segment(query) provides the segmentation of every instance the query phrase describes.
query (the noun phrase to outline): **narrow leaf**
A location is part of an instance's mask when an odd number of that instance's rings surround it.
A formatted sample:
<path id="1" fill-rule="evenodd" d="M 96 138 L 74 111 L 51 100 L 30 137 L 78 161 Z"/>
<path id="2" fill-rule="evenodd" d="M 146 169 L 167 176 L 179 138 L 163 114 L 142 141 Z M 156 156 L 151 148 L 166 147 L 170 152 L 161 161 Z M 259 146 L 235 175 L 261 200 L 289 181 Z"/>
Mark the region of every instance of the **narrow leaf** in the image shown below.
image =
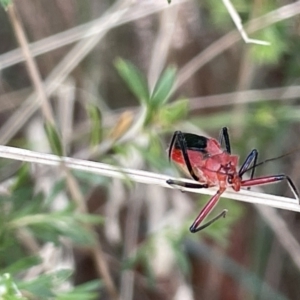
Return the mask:
<path id="1" fill-rule="evenodd" d="M 8 266 L 9 267 L 3 268 L 2 268 L 1 272 L 4 273 L 16 274 L 17 273 L 23 271 L 25 271 L 31 267 L 32 267 L 40 263 L 41 263 L 41 258 L 37 256 L 28 256 L 30 257 L 25 257 L 21 258 Z"/>
<path id="2" fill-rule="evenodd" d="M 90 143 L 92 147 L 96 146 L 100 143 L 102 135 L 102 121 L 101 112 L 97 106 L 92 104 L 88 104 L 86 108 L 89 118 L 91 126 L 90 137 Z"/>
<path id="3" fill-rule="evenodd" d="M 62 156 L 63 154 L 63 149 L 60 136 L 59 135 L 55 127 L 51 123 L 47 122 L 46 122 L 44 126 L 45 130 L 51 149 L 55 155 Z"/>
<path id="4" fill-rule="evenodd" d="M 17 178 L 13 185 L 12 184 L 11 191 L 15 191 L 25 186 L 30 182 L 30 170 L 29 165 L 25 163 L 20 168 L 17 173 Z"/>
<path id="5" fill-rule="evenodd" d="M 5 8 L 3 9 L 6 9 L 8 5 L 12 4 L 12 0 L 0 0 L 1 5 Z"/>
<path id="6" fill-rule="evenodd" d="M 98 299 L 99 297 L 99 292 L 96 290 L 99 290 L 102 285 L 100 280 L 93 280 L 75 287 L 74 288 L 73 290 L 67 292 L 63 292 L 58 294 L 56 299 L 59 300 L 80 300 L 84 299 L 87 300 L 91 300 Z"/>
<path id="7" fill-rule="evenodd" d="M 104 218 L 102 216 L 98 215 L 90 214 L 86 214 L 76 213 L 75 215 L 74 213 L 74 218 L 79 221 L 82 222 L 92 224 L 102 224 L 104 222 Z"/>
<path id="8" fill-rule="evenodd" d="M 127 61 L 120 58 L 116 60 L 115 65 L 117 69 L 118 72 L 123 79 L 126 83 L 131 91 L 137 98 L 141 103 L 148 103 L 149 101 L 149 92 L 147 83 L 144 76 L 143 75 L 134 65 Z"/>
<path id="9" fill-rule="evenodd" d="M 185 118 L 187 114 L 188 110 L 188 100 L 186 99 L 182 99 L 176 101 L 169 104 L 168 104 L 159 110 L 159 117 L 160 123 L 161 123 L 165 126 L 171 126 L 175 123 Z"/>
<path id="10" fill-rule="evenodd" d="M 0 276 L 0 283 L 1 299 L 14 300 L 18 300 L 16 299 L 22 300 L 26 300 L 26 298 L 22 297 L 22 295 L 17 286 L 11 277 L 12 276 L 8 273 L 6 273 Z"/>
<path id="11" fill-rule="evenodd" d="M 158 80 L 154 88 L 153 92 L 151 96 L 151 100 L 150 101 L 151 105 L 156 106 L 154 107 L 160 106 L 168 101 L 169 98 L 171 93 L 170 93 L 174 83 L 176 74 L 176 68 L 174 67 L 168 67 L 162 74 Z"/>
<path id="12" fill-rule="evenodd" d="M 48 194 L 47 192 L 46 198 L 44 202 L 45 204 L 49 204 L 53 202 L 56 197 L 63 191 L 65 190 L 65 184 L 66 184 L 64 179 L 63 179 L 54 183 L 54 184 L 51 188 L 49 192 Z"/>

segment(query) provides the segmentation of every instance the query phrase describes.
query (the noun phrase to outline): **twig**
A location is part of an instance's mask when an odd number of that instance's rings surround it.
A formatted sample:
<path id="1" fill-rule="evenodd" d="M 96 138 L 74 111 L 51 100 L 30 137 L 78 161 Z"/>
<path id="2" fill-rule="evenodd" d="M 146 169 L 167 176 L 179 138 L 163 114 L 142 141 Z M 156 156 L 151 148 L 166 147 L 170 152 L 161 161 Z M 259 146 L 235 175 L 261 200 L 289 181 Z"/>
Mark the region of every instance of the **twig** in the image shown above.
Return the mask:
<path id="1" fill-rule="evenodd" d="M 215 57 L 229 48 L 240 39 L 240 35 L 234 30 L 211 45 L 198 55 L 195 57 L 181 69 L 177 80 L 174 86 L 174 91 L 192 76 L 200 68 Z M 37 103 L 33 103 L 31 99 L 35 99 L 35 95 L 33 93 L 24 103 L 18 111 L 11 116 L 7 122 L 3 124 L 0 130 L 0 144 L 4 144 L 23 126 L 25 121 L 35 112 L 38 107 Z M 249 22 L 249 32 L 253 32 L 268 26 L 272 24 L 292 17 L 300 13 L 300 1 L 282 7 L 270 13 Z M 48 95 L 51 95 L 59 84 L 63 81 L 72 70 L 67 59 L 78 47 L 76 45 L 67 55 L 55 69 L 47 79 L 45 85 Z M 120 18 L 108 26 L 102 26 L 103 31 L 111 29 L 117 23 L 122 19 L 120 15 Z M 74 60 L 71 64 L 75 67 L 84 56 L 78 57 L 78 53 L 74 52 L 77 57 L 77 64 L 74 65 Z M 140 17 L 141 16 L 128 20 L 131 21 Z M 102 37 L 105 32 L 100 31 Z M 99 27 L 101 27 L 99 22 Z"/>
<path id="2" fill-rule="evenodd" d="M 120 299 L 115 285 L 109 271 L 108 266 L 105 260 L 105 256 L 100 243 L 99 240 L 96 240 L 94 245 L 91 247 L 89 249 L 95 263 L 99 278 L 103 278 L 104 283 L 109 295 L 110 295 L 110 299 L 116 300 Z M 72 174 L 65 164 L 62 164 L 64 170 L 66 175 L 68 189 L 72 197 L 76 203 L 79 211 L 83 213 L 87 213 L 88 211 L 84 197 L 82 194 L 77 182 Z M 86 229 L 92 234 L 96 233 L 91 225 L 86 225 Z"/>
<path id="3" fill-rule="evenodd" d="M 7 7 L 7 12 L 14 30 L 17 39 L 23 53 L 28 73 L 32 82 L 34 86 L 39 99 L 41 103 L 41 107 L 45 118 L 49 123 L 53 125 L 54 121 L 51 107 L 48 101 L 46 93 L 44 88 L 42 79 L 38 70 L 37 65 L 31 54 L 26 36 L 24 31 L 19 17 L 15 9 L 15 6 L 12 4 Z"/>
<path id="4" fill-rule="evenodd" d="M 44 165 L 59 166 L 63 163 L 70 169 L 79 170 L 104 176 L 130 180 L 141 183 L 148 184 L 154 184 L 168 188 L 173 188 L 165 182 L 171 177 L 169 176 L 143 171 L 117 167 L 110 165 L 97 162 L 88 161 L 67 157 L 59 157 L 55 155 L 35 152 L 28 150 L 5 146 L 0 146 L 0 157 L 17 160 L 25 162 L 44 164 Z M 229 190 L 223 194 L 223 197 L 246 202 L 267 205 L 277 208 L 300 212 L 300 207 L 296 199 L 289 198 L 254 192 L 252 191 L 242 190 L 239 192 L 235 192 Z M 211 195 L 215 193 L 215 189 L 191 189 L 183 188 L 182 190 L 191 192 Z M 185 179 L 180 180 L 187 182 L 192 182 L 192 181 Z"/>
<path id="5" fill-rule="evenodd" d="M 272 229 L 276 235 L 280 243 L 290 256 L 299 270 L 300 270 L 299 244 L 295 237 L 291 233 L 285 221 L 280 217 L 278 217 L 278 213 L 274 210 L 268 209 L 270 208 L 260 206 L 256 206 L 259 212 L 267 222 L 267 223 Z"/>
<path id="6" fill-rule="evenodd" d="M 121 19 L 128 9 L 124 8 L 119 11 L 121 0 L 120 0 L 113 5 L 113 7 L 103 17 L 86 32 L 86 36 L 101 26 L 102 30 L 97 35 L 84 39 L 74 46 L 62 60 L 53 70 L 47 78 L 45 82 L 45 87 L 46 93 L 49 97 L 65 79 L 68 75 L 79 63 L 97 44 L 110 28 Z M 13 114 L 0 130 L 0 143 L 3 144 L 9 140 L 13 131 L 16 132 L 30 117 L 39 107 L 39 103 L 40 99 L 36 97 L 35 93 L 33 93 L 24 101 L 19 110 Z M 2 131 L 2 129 L 8 125 L 8 131 Z"/>
<path id="7" fill-rule="evenodd" d="M 234 30 L 225 35 L 213 43 L 203 51 L 190 60 L 186 65 L 182 67 L 179 73 L 174 90 L 175 91 L 203 66 L 214 58 L 228 49 L 238 41 L 240 40 L 240 35 Z M 288 4 L 258 18 L 251 20 L 247 26 L 248 32 L 252 33 L 259 30 L 269 26 L 277 22 L 282 21 L 295 16 L 300 13 L 300 1 L 295 2 L 297 3 Z"/>
<path id="8" fill-rule="evenodd" d="M 160 23 L 159 30 L 157 34 L 156 38 L 153 44 L 151 57 L 148 74 L 148 80 L 150 88 L 150 91 L 153 91 L 155 85 L 165 65 L 167 59 L 168 53 L 174 33 L 176 26 L 176 20 L 178 15 L 179 9 L 177 6 L 172 9 L 171 7 L 169 10 L 165 11 L 160 14 Z"/>
<path id="9" fill-rule="evenodd" d="M 254 39 L 249 38 L 246 32 L 243 27 L 240 16 L 238 14 L 234 7 L 230 1 L 231 0 L 222 0 L 229 13 L 231 17 L 242 37 L 246 44 L 247 43 L 251 43 L 261 45 L 270 45 L 270 43 L 265 41 Z"/>
<path id="10" fill-rule="evenodd" d="M 141 187 L 137 187 L 131 191 L 132 195 L 131 197 L 127 197 L 130 199 L 127 217 L 126 218 L 125 228 L 124 243 L 124 251 L 123 256 L 125 260 L 132 255 L 137 245 L 139 224 L 139 219 L 143 202 L 139 199 L 143 199 L 144 191 Z M 134 283 L 135 275 L 133 271 L 129 269 L 122 272 L 121 279 L 121 284 L 120 291 L 121 299 L 133 299 L 134 289 Z"/>
<path id="11" fill-rule="evenodd" d="M 233 105 L 237 103 L 253 103 L 262 101 L 283 100 L 291 99 L 295 99 L 299 98 L 300 90 L 300 86 L 285 86 L 287 87 L 282 87 L 266 89 L 256 90 L 250 90 L 238 91 L 230 93 L 218 94 L 214 95 L 197 97 L 189 99 L 189 109 L 192 111 L 209 108 L 216 107 L 220 107 L 224 106 Z M 238 101 L 235 100 L 238 99 Z"/>
<path id="12" fill-rule="evenodd" d="M 15 33 L 23 51 L 29 75 L 34 85 L 41 104 L 42 111 L 46 121 L 55 126 L 51 107 L 48 101 L 45 89 L 44 88 L 41 77 L 36 64 L 31 55 L 25 34 L 18 16 L 13 5 L 9 5 L 8 8 L 8 12 L 15 31 Z M 119 298 L 117 290 L 111 277 L 104 256 L 101 246 L 99 241 L 96 241 L 96 245 L 91 250 L 100 279 L 102 277 L 111 299 L 118 300 Z M 80 191 L 79 186 L 76 180 L 70 172 L 68 168 L 65 168 L 64 164 L 61 164 L 63 170 L 65 171 L 67 179 L 67 185 L 73 199 L 75 199 L 77 206 L 81 212 L 86 212 L 87 209 L 84 198 Z M 92 226 L 87 226 L 88 230 L 93 233 L 94 231 Z"/>
<path id="13" fill-rule="evenodd" d="M 78 41 L 85 38 L 102 33 L 102 32 L 107 30 L 106 26 L 95 26 L 100 22 L 102 25 L 103 15 L 97 19 L 53 35 L 49 37 L 39 40 L 30 44 L 30 48 L 34 57 L 47 53 Z M 154 1 L 150 0 L 148 1 L 136 1 L 136 3 L 132 5 L 130 11 L 122 18 L 114 23 L 109 25 L 111 29 L 121 25 L 165 10 L 169 10 L 170 7 L 179 5 L 189 0 L 178 0 L 167 6 L 163 1 Z M 25 61 L 20 49 L 15 49 L 0 55 L 0 70 L 4 69 L 23 61 Z M 117 16 L 119 12 L 117 11 L 111 14 L 113 16 Z M 91 32 L 90 28 L 95 28 Z"/>
<path id="14" fill-rule="evenodd" d="M 238 77 L 236 86 L 236 90 L 239 91 L 248 90 L 251 86 L 251 84 L 256 73 L 257 68 L 258 68 L 256 64 L 253 64 L 253 61 L 251 57 L 251 47 L 243 47 L 242 52 L 241 58 L 239 66 Z M 247 112 L 247 106 L 242 104 L 238 103 L 239 99 L 237 96 L 234 100 L 236 105 L 233 108 L 231 122 L 227 125 L 234 124 L 240 124 L 236 129 L 235 133 L 235 137 L 240 137 L 243 131 L 245 126 L 243 123 L 243 121 Z M 253 3 L 253 8 L 250 14 L 250 19 L 252 19 L 255 15 L 260 2 L 260 0 L 254 0 Z"/>

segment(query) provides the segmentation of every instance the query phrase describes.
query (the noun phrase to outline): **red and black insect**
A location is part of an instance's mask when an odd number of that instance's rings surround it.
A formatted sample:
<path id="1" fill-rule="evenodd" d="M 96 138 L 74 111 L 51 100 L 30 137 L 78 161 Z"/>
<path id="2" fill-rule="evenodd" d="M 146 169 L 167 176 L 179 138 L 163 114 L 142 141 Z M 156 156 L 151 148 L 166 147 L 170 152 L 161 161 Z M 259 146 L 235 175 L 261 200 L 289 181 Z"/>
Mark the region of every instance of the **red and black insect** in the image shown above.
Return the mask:
<path id="1" fill-rule="evenodd" d="M 206 188 L 218 186 L 219 188 L 217 192 L 202 209 L 190 228 L 192 233 L 202 230 L 220 218 L 225 217 L 227 210 L 224 210 L 215 217 L 203 225 L 199 226 L 202 222 L 215 206 L 223 192 L 229 187 L 238 192 L 243 187 L 248 187 L 273 183 L 284 180 L 287 181 L 296 199 L 299 201 L 299 194 L 292 180 L 286 174 L 273 175 L 254 178 L 255 168 L 263 163 L 257 163 L 258 155 L 258 151 L 254 148 L 249 154 L 239 170 L 237 170 L 239 156 L 231 154 L 231 148 L 228 130 L 225 126 L 221 131 L 219 141 L 215 139 L 188 133 L 177 131 L 173 135 L 169 149 L 169 159 L 173 161 L 179 166 L 198 183 L 188 183 L 171 179 L 167 180 L 167 184 L 190 188 Z M 251 171 L 250 178 L 243 180 L 243 176 L 247 171 Z M 226 149 L 221 149 L 224 141 Z"/>

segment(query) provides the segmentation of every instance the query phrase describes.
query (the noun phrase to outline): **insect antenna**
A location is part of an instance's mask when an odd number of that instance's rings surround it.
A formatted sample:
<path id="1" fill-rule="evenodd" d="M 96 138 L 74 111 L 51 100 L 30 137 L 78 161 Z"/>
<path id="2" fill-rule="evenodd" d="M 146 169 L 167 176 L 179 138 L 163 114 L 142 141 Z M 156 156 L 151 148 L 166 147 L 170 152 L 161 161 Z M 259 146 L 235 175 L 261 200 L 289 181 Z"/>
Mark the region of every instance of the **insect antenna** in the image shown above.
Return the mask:
<path id="1" fill-rule="evenodd" d="M 277 160 L 287 156 L 291 155 L 300 150 L 299 148 L 294 150 L 293 150 L 289 152 L 276 157 L 267 159 L 261 162 L 257 163 L 249 168 L 248 170 L 247 168 L 247 173 L 250 169 L 251 170 L 268 162 Z"/>

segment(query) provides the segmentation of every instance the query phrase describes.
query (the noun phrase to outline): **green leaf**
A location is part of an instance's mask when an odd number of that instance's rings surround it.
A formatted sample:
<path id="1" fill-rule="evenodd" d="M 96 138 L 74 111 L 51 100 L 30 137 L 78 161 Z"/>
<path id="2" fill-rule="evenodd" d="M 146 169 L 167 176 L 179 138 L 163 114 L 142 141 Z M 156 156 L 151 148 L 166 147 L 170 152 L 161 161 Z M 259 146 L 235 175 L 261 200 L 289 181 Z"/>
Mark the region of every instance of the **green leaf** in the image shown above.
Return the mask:
<path id="1" fill-rule="evenodd" d="M 12 4 L 12 0 L 0 0 L 1 5 L 6 9 L 8 5 Z"/>
<path id="2" fill-rule="evenodd" d="M 177 122 L 183 120 L 186 116 L 188 112 L 188 100 L 186 99 L 182 99 L 171 103 L 167 105 L 160 109 L 159 114 L 160 123 L 161 123 L 165 126 L 172 126 Z"/>
<path id="3" fill-rule="evenodd" d="M 43 274 L 34 279 L 30 281 L 24 281 L 19 283 L 18 286 L 22 289 L 26 290 L 35 295 L 38 296 L 38 299 L 48 299 L 55 296 L 53 290 L 58 289 L 60 285 L 64 282 L 72 275 L 72 271 L 68 269 L 63 269 L 58 271 L 50 273 L 51 274 Z"/>
<path id="4" fill-rule="evenodd" d="M 59 136 L 58 132 L 53 124 L 46 122 L 44 126 L 45 130 L 51 149 L 53 153 L 59 156 L 63 156 L 63 149 L 60 136 Z"/>
<path id="5" fill-rule="evenodd" d="M 52 280 L 54 284 L 54 286 L 57 286 L 63 283 L 72 276 L 73 271 L 70 269 L 61 269 L 53 273 L 52 278 Z"/>
<path id="6" fill-rule="evenodd" d="M 85 283 L 75 287 L 74 290 L 75 291 L 82 293 L 82 292 L 86 292 L 98 289 L 102 287 L 103 285 L 103 283 L 98 279 L 97 279 Z"/>
<path id="7" fill-rule="evenodd" d="M 149 92 L 147 83 L 145 78 L 143 75 L 134 65 L 127 61 L 120 58 L 119 58 L 115 61 L 115 65 L 118 72 L 123 79 L 126 83 L 131 91 L 137 98 L 141 103 L 143 103 L 147 104 L 149 101 Z"/>
<path id="8" fill-rule="evenodd" d="M 14 183 L 11 188 L 12 193 L 13 192 L 25 186 L 27 186 L 30 181 L 30 172 L 29 165 L 25 163 L 20 168 L 17 173 L 17 179 Z"/>
<path id="9" fill-rule="evenodd" d="M 94 292 L 88 292 L 82 293 L 74 291 L 76 292 L 73 292 L 73 291 L 66 294 L 62 294 L 57 297 L 56 300 L 83 300 L 81 299 L 88 300 L 94 300 L 99 299 L 99 297 L 98 293 Z"/>
<path id="10" fill-rule="evenodd" d="M 173 86 L 175 80 L 176 72 L 176 68 L 174 67 L 168 67 L 162 74 L 158 80 L 154 88 L 153 92 L 151 96 L 150 103 L 155 107 L 161 106 L 162 105 L 167 102 L 171 94 L 171 90 Z"/>
<path id="11" fill-rule="evenodd" d="M 65 179 L 61 179 L 63 180 L 56 181 L 47 195 L 46 194 L 45 204 L 48 205 L 53 202 L 56 197 L 62 192 L 65 190 L 66 182 L 65 184 Z"/>
<path id="12" fill-rule="evenodd" d="M 176 235 L 175 235 L 171 232 L 169 233 L 167 237 L 169 241 L 178 265 L 179 265 L 184 274 L 188 275 L 190 271 L 191 267 L 189 263 L 189 260 L 186 253 L 185 252 L 182 245 L 182 236 L 178 234 Z"/>
<path id="13" fill-rule="evenodd" d="M 98 299 L 99 297 L 99 293 L 93 292 L 100 289 L 102 285 L 100 280 L 94 280 L 89 282 L 88 282 L 75 287 L 72 291 L 60 293 L 57 296 L 56 300 L 83 300 L 81 299 L 89 300 Z"/>
<path id="14" fill-rule="evenodd" d="M 95 174 L 89 173 L 83 171 L 77 170 L 73 170 L 72 173 L 83 185 L 82 190 L 84 193 L 88 193 L 89 190 L 96 185 L 106 186 L 108 183 L 109 182 L 108 177 L 102 176 L 95 176 Z"/>
<path id="15" fill-rule="evenodd" d="M 28 269 L 40 263 L 41 263 L 41 258 L 37 256 L 30 256 L 28 257 L 24 257 L 18 260 L 4 269 L 2 268 L 1 272 L 4 273 L 16 274 L 17 273 L 22 271 L 26 271 L 26 269 Z"/>
<path id="16" fill-rule="evenodd" d="M 153 132 L 150 136 L 149 134 L 149 140 L 151 140 L 151 143 L 146 147 L 138 145 L 134 143 L 132 144 L 139 152 L 142 157 L 153 169 L 162 171 L 163 170 L 169 167 L 169 162 L 167 159 L 166 152 L 163 148 L 161 140 L 161 136 L 157 135 L 157 132 Z"/>
<path id="17" fill-rule="evenodd" d="M 49 214 L 36 214 L 28 215 L 15 219 L 8 223 L 8 227 L 11 229 L 20 228 L 25 226 L 29 226 L 36 236 L 45 241 L 50 241 L 58 243 L 59 239 L 61 235 L 68 237 L 78 244 L 83 245 L 92 245 L 94 242 L 94 237 L 93 233 L 83 226 L 83 222 L 76 220 L 77 213 L 75 214 L 70 211 L 63 211 Z M 91 223 L 100 223 L 100 217 L 96 216 L 92 216 L 88 217 L 83 215 L 78 215 L 78 217 L 87 220 L 88 218 Z"/>
<path id="18" fill-rule="evenodd" d="M 139 247 L 134 255 L 128 258 L 123 262 L 123 266 L 121 266 L 125 269 L 132 269 L 135 265 L 139 264 L 139 268 L 142 268 L 143 270 L 146 274 L 148 280 L 148 284 L 152 286 L 154 286 L 155 282 L 155 278 L 153 268 L 151 262 L 151 257 L 156 254 L 155 253 L 155 244 L 154 246 L 155 241 L 152 236 L 152 238 L 148 238 L 148 239 L 144 244 Z"/>
<path id="19" fill-rule="evenodd" d="M 282 57 L 283 53 L 288 50 L 288 41 L 284 39 L 284 34 L 281 32 L 279 23 L 277 26 L 273 26 L 265 29 L 255 36 L 251 36 L 251 38 L 255 38 L 266 41 L 270 42 L 272 44 L 269 46 L 261 46 L 255 45 L 250 48 L 250 53 L 253 59 L 258 63 L 263 65 L 270 64 L 277 64 Z"/>
<path id="20" fill-rule="evenodd" d="M 6 273 L 0 276 L 0 283 L 1 299 L 6 300 L 25 300 L 27 299 L 23 297 L 22 298 L 21 293 L 18 288 L 14 281 L 12 279 L 10 274 L 8 273 Z"/>
<path id="21" fill-rule="evenodd" d="M 90 139 L 90 143 L 92 147 L 96 146 L 100 143 L 102 136 L 102 123 L 101 112 L 97 106 L 89 103 L 86 107 L 86 108 L 89 118 L 91 124 Z"/>
<path id="22" fill-rule="evenodd" d="M 84 223 L 95 224 L 103 224 L 105 218 L 99 215 L 91 214 L 86 214 L 76 213 L 74 216 L 75 219 L 79 221 Z"/>

